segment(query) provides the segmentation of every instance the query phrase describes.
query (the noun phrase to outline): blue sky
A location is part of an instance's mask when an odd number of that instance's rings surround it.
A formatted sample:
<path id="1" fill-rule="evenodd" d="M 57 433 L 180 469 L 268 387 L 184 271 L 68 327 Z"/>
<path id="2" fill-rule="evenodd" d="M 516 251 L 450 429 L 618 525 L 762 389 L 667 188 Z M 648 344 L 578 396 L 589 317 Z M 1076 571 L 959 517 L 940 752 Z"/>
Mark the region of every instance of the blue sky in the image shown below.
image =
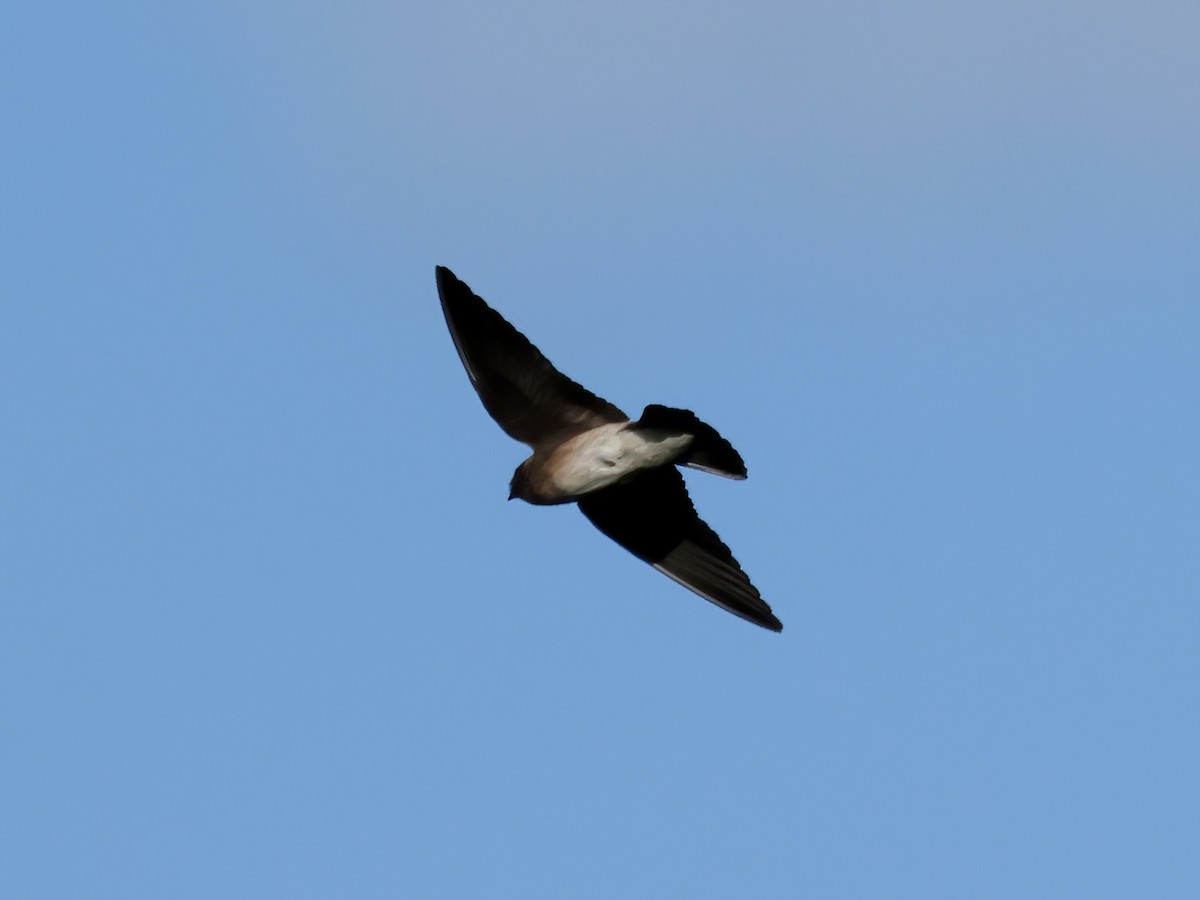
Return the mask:
<path id="1" fill-rule="evenodd" d="M 0 582 L 0 895 L 17 898 L 636 897 L 1188 897 L 1200 891 L 1199 701 L 1200 390 L 1200 13 L 1189 3 L 606 3 L 242 3 L 9 4 L 0 15 Z M 576 511 L 504 502 L 521 450 L 486 417 L 461 368 L 437 306 L 433 265 L 450 265 L 574 378 L 630 412 L 654 402 L 693 408 L 739 448 L 752 474 L 743 484 L 689 474 L 691 494 L 786 624 L 776 637 L 691 596 L 598 535 Z"/>

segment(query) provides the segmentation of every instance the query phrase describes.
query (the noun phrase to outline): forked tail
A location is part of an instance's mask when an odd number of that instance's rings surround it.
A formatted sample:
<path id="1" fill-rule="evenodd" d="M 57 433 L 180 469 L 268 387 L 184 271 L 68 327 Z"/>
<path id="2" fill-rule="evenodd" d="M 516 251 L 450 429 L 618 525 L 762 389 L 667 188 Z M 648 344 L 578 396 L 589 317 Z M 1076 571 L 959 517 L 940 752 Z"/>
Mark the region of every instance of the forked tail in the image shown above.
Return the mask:
<path id="1" fill-rule="evenodd" d="M 715 429 L 703 422 L 691 411 L 650 404 L 645 409 L 640 420 L 632 427 L 640 429 L 650 429 L 694 435 L 694 442 L 674 463 L 736 480 L 745 479 L 748 473 L 740 455 Z"/>

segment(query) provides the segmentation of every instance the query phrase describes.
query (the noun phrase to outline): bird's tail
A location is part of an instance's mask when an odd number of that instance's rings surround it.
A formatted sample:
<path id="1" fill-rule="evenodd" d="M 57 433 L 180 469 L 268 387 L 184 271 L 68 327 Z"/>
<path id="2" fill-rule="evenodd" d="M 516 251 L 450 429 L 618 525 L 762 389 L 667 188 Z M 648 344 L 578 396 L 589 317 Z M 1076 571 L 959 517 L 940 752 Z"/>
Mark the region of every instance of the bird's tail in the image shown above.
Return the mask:
<path id="1" fill-rule="evenodd" d="M 650 404 L 645 409 L 640 419 L 632 427 L 639 429 L 648 429 L 690 434 L 695 438 L 675 463 L 736 480 L 745 479 L 748 473 L 740 455 L 715 429 L 703 422 L 691 411 Z"/>

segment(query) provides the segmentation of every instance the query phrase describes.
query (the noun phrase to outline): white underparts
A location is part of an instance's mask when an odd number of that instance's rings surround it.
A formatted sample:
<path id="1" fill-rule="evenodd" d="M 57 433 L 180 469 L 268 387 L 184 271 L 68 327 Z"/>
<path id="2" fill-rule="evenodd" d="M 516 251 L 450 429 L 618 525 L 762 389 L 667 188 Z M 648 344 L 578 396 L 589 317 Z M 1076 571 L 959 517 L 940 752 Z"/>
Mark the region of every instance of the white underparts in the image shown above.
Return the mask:
<path id="1" fill-rule="evenodd" d="M 694 440 L 693 434 L 654 429 L 631 429 L 628 422 L 601 426 L 578 435 L 555 449 L 551 468 L 554 473 L 555 488 L 564 495 L 579 496 L 618 482 L 642 469 L 664 465 L 677 458 Z"/>

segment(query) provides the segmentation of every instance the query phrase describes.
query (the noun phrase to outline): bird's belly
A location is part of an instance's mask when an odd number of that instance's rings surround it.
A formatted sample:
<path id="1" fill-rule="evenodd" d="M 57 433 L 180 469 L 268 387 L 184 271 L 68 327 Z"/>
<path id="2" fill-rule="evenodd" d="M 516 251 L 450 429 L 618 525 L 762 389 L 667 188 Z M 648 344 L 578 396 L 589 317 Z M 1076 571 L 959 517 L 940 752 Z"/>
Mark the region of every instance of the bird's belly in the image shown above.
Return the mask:
<path id="1" fill-rule="evenodd" d="M 566 497 L 574 498 L 614 484 L 641 470 L 667 464 L 679 456 L 692 442 L 693 435 L 653 431 L 628 429 L 628 422 L 597 427 L 573 438 L 556 450 L 551 465 L 555 489 Z"/>

